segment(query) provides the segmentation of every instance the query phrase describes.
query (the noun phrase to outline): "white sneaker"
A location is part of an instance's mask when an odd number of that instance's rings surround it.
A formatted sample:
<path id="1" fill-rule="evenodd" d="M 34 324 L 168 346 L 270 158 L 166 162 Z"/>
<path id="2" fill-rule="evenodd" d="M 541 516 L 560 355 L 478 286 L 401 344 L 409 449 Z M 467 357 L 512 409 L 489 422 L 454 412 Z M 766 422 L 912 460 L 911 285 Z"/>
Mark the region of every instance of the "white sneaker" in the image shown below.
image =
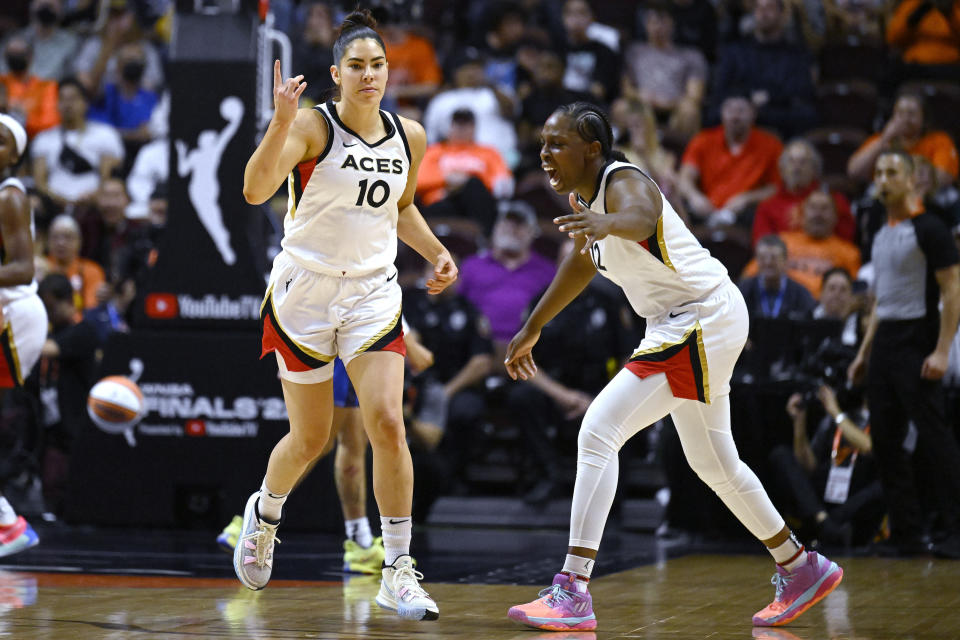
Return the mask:
<path id="1" fill-rule="evenodd" d="M 280 523 L 272 524 L 261 519 L 258 509 L 258 500 L 260 492 L 256 491 L 251 495 L 246 504 L 241 532 L 234 550 L 233 562 L 236 575 L 243 585 L 252 590 L 262 590 L 269 581 L 272 571 L 274 544 L 281 542 L 276 536 L 276 531 Z"/>
<path id="2" fill-rule="evenodd" d="M 412 565 L 412 558 L 408 555 L 401 555 L 391 566 L 383 567 L 380 589 L 376 597 L 377 604 L 383 608 L 395 611 L 400 617 L 416 620 L 436 620 L 439 616 L 439 610 L 436 603 L 420 585 L 418 581 L 424 578 L 422 574 L 414 569 Z"/>

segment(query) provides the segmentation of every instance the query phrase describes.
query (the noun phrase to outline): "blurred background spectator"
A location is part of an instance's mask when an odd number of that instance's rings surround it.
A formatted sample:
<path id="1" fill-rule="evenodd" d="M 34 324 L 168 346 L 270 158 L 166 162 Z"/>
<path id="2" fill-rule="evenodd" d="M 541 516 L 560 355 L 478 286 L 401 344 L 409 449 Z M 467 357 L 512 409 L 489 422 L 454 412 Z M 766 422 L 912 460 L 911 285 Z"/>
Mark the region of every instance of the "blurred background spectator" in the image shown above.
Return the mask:
<path id="1" fill-rule="evenodd" d="M 590 4 L 585 0 L 566 0 L 563 4 L 562 14 L 565 37 L 563 45 L 566 58 L 564 82 L 564 87 L 570 90 L 590 93 L 600 102 L 607 105 L 618 96 L 621 78 L 621 61 L 618 53 L 602 42 L 591 37 L 589 30 L 594 23 L 593 12 Z"/>
<path id="2" fill-rule="evenodd" d="M 58 82 L 71 68 L 80 40 L 76 33 L 61 26 L 64 15 L 64 4 L 62 0 L 32 0 L 30 7 L 30 22 L 14 34 L 13 38 L 21 38 L 32 46 L 32 56 L 27 71 L 33 76 Z M 12 71 L 6 58 L 0 61 L 0 72 Z"/>
<path id="3" fill-rule="evenodd" d="M 802 226 L 798 231 L 785 231 L 779 234 L 787 249 L 787 272 L 791 278 L 805 287 L 815 299 L 819 297 L 823 274 L 833 267 L 842 267 L 849 273 L 857 273 L 860 267 L 860 255 L 854 244 L 835 235 L 837 216 L 835 203 L 830 194 L 820 191 L 812 191 L 801 204 Z M 744 271 L 747 276 L 757 272 L 756 262 L 751 262 Z"/>
<path id="4" fill-rule="evenodd" d="M 758 204 L 754 217 L 752 237 L 753 243 L 766 234 L 798 230 L 803 226 L 802 203 L 815 190 L 822 189 L 822 158 L 813 145 L 807 140 L 801 138 L 790 141 L 784 148 L 779 159 L 780 184 L 776 193 Z M 854 238 L 855 224 L 848 199 L 840 192 L 831 192 L 837 217 L 835 235 L 851 242 Z"/>
<path id="5" fill-rule="evenodd" d="M 162 60 L 155 46 L 145 37 L 134 13 L 127 4 L 126 0 L 110 0 L 108 14 L 99 33 L 88 36 L 81 46 L 73 65 L 74 73 L 90 95 L 100 95 L 105 83 L 119 84 L 123 71 L 122 64 L 117 54 L 122 46 L 129 43 L 138 43 L 143 50 L 144 62 L 141 81 L 144 88 L 156 92 L 164 83 Z"/>
<path id="6" fill-rule="evenodd" d="M 43 194 L 49 196 L 61 209 L 91 199 L 104 179 L 124 160 L 124 148 L 120 136 L 112 126 L 103 123 L 93 122 L 88 119 L 89 99 L 84 87 L 75 79 L 65 78 L 59 85 L 58 109 L 62 120 L 61 125 L 38 135 L 32 144 L 33 164 L 33 176 L 37 187 Z"/>
<path id="7" fill-rule="evenodd" d="M 652 108 L 660 125 L 665 127 L 666 134 L 687 141 L 699 130 L 707 73 L 707 63 L 702 53 L 695 48 L 674 45 L 674 21 L 667 2 L 649 3 L 644 12 L 644 26 L 647 42 L 633 44 L 626 50 L 625 92 L 628 97 L 633 97 Z"/>
<path id="8" fill-rule="evenodd" d="M 74 218 L 67 215 L 60 215 L 52 221 L 48 236 L 49 253 L 38 269 L 41 275 L 56 273 L 66 276 L 75 293 L 75 307 L 78 312 L 98 306 L 108 295 L 105 273 L 102 267 L 94 261 L 81 257 L 80 252 L 82 239 L 79 225 Z"/>
<path id="9" fill-rule="evenodd" d="M 7 108 L 23 122 L 28 134 L 31 138 L 39 132 L 57 125 L 60 121 L 60 116 L 57 110 L 57 86 L 55 81 L 34 74 L 30 69 L 33 58 L 33 50 L 28 40 L 20 35 L 10 39 L 4 47 L 4 59 L 8 70 L 0 76 L 0 80 L 5 86 L 7 94 Z"/>
<path id="10" fill-rule="evenodd" d="M 747 94 L 756 109 L 757 124 L 774 129 L 785 139 L 806 131 L 816 124 L 816 110 L 814 105 L 813 58 L 802 43 L 791 43 L 786 39 L 784 0 L 756 0 L 754 4 L 752 34 L 721 48 L 713 75 L 711 110 L 713 122 L 719 118 L 724 99 L 733 94 Z"/>
<path id="11" fill-rule="evenodd" d="M 428 145 L 417 178 L 417 194 L 425 207 L 422 211 L 426 217 L 462 217 L 474 221 L 487 233 L 491 232 L 496 205 L 492 198 L 508 198 L 513 195 L 514 183 L 512 175 L 496 148 L 476 143 L 476 118 L 470 109 L 459 109 L 453 113 L 446 140 Z"/>
<path id="12" fill-rule="evenodd" d="M 779 179 L 777 165 L 783 145 L 776 136 L 755 127 L 756 107 L 746 96 L 730 96 L 722 102 L 722 124 L 700 132 L 692 139 L 684 152 L 680 171 L 679 188 L 687 204 L 687 209 L 695 222 L 704 222 L 712 226 L 720 224 L 732 225 L 740 218 L 749 214 L 758 203 L 774 194 Z"/>
<path id="13" fill-rule="evenodd" d="M 746 301 L 751 318 L 800 318 L 811 312 L 816 304 L 809 290 L 788 275 L 788 249 L 781 237 L 774 235 L 766 235 L 757 242 L 754 275 L 743 279 L 739 285 Z"/>
<path id="14" fill-rule="evenodd" d="M 462 109 L 469 109 L 474 113 L 476 124 L 476 142 L 497 148 L 509 167 L 519 162 L 516 131 L 512 120 L 515 108 L 514 100 L 486 81 L 483 56 L 475 48 L 469 47 L 463 51 L 452 65 L 452 87 L 440 91 L 430 101 L 425 110 L 423 121 L 429 143 L 438 142 L 448 137 L 453 112 Z"/>
<path id="15" fill-rule="evenodd" d="M 329 70 L 333 63 L 332 47 L 336 37 L 331 6 L 327 2 L 313 0 L 302 4 L 302 10 L 304 14 L 302 29 L 290 35 L 293 45 L 293 65 L 296 70 L 310 80 L 302 96 L 316 105 L 330 97 L 326 94 L 335 87 Z"/>

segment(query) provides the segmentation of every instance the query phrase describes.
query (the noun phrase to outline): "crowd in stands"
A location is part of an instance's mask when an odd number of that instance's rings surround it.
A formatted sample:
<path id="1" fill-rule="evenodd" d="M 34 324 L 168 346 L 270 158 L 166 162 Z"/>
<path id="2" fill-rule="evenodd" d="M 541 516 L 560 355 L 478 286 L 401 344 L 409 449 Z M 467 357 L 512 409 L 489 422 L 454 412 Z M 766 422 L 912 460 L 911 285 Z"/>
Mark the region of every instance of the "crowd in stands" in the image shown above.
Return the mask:
<path id="1" fill-rule="evenodd" d="M 669 202 L 741 285 L 754 324 L 733 393 L 746 407 L 777 406 L 735 426 L 735 433 L 777 448 L 776 467 L 795 457 L 792 475 L 820 474 L 827 440 L 814 423 L 835 408 L 837 389 L 812 388 L 804 367 L 825 337 L 855 350 L 872 293 L 871 244 L 887 218 L 872 182 L 877 157 L 896 149 L 913 155 L 916 208 L 939 216 L 948 234 L 960 232 L 957 139 L 960 126 L 960 0 L 627 0 L 616 2 L 581 0 L 398 0 L 371 3 L 383 30 L 390 75 L 384 107 L 423 122 L 429 143 L 419 174 L 418 201 L 429 223 L 459 258 L 459 289 L 435 298 L 423 295 L 420 259 L 401 249 L 399 256 L 407 322 L 436 357 L 434 366 L 411 381 L 419 391 L 407 417 L 443 434 L 427 448 L 441 451 L 450 493 L 476 492 L 471 471 L 505 431 L 515 433 L 507 464 L 519 470 L 512 485 L 532 503 L 542 503 L 571 481 L 570 470 L 549 462 L 571 451 L 579 420 L 592 398 L 638 344 L 644 328 L 621 295 L 598 280 L 552 324 L 536 350 L 542 372 L 531 382 L 510 382 L 498 366 L 504 347 L 555 273 L 555 261 L 569 249 L 551 221 L 568 207 L 549 187 L 540 167 L 538 129 L 557 106 L 579 100 L 597 103 L 610 113 L 619 150 L 657 181 Z M 173 16 L 173 1 L 16 0 L 0 23 L 0 110 L 23 120 L 32 142 L 24 168 L 37 218 L 39 275 L 62 274 L 72 284 L 76 312 L 86 314 L 101 340 L 112 330 L 129 330 L 128 308 L 153 261 L 165 218 L 169 147 L 164 69 Z M 331 0 L 270 0 L 276 27 L 286 30 L 293 43 L 293 74 L 305 74 L 304 107 L 328 99 L 335 23 L 356 3 Z M 868 538 L 879 530 L 873 501 L 867 514 L 836 516 L 807 493 L 790 497 L 796 516 L 832 539 Z M 763 475 L 771 470 L 765 453 L 750 458 L 748 444 L 745 457 Z M 677 460 L 651 449 L 638 457 L 674 465 Z M 879 495 L 868 477 L 856 485 Z"/>

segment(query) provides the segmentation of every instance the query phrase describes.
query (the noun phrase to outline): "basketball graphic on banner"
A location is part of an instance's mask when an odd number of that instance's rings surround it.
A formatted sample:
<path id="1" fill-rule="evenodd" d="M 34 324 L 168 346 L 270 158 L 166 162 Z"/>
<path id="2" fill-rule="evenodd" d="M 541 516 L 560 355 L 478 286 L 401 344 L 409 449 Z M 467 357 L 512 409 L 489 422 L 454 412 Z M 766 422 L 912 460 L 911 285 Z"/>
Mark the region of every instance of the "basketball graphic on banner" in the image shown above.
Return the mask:
<path id="1" fill-rule="evenodd" d="M 108 433 L 119 434 L 131 429 L 142 419 L 146 412 L 144 396 L 136 383 L 124 376 L 108 376 L 96 383 L 92 388 L 88 396 L 87 409 L 91 420 L 102 430 Z"/>

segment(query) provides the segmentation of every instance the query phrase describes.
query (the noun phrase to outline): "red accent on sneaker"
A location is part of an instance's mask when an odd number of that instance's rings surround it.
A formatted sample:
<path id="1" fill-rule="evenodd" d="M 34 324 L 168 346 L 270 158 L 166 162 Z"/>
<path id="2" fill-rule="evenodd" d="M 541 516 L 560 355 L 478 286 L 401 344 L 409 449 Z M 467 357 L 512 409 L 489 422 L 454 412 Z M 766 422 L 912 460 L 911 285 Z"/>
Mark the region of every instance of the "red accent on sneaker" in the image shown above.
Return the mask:
<path id="1" fill-rule="evenodd" d="M 27 523 L 23 516 L 18 516 L 17 520 L 12 525 L 0 527 L 0 545 L 10 544 L 18 538 L 26 531 Z"/>
<path id="2" fill-rule="evenodd" d="M 804 545 L 800 545 L 798 551 L 790 558 L 786 561 L 782 563 L 777 563 L 780 567 L 785 567 L 799 558 L 805 551 Z"/>

